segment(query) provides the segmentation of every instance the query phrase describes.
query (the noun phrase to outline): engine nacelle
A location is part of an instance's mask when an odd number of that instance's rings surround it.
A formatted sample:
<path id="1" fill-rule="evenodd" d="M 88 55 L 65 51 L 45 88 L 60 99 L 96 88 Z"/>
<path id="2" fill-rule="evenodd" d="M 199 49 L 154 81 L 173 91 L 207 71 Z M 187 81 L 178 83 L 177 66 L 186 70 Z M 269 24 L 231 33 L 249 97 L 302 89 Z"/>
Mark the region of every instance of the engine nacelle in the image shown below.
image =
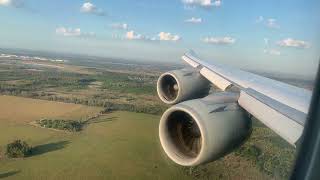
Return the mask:
<path id="1" fill-rule="evenodd" d="M 213 94 L 201 99 L 197 99 L 183 102 L 173 106 L 164 113 L 160 121 L 159 130 L 160 141 L 163 148 L 167 155 L 176 163 L 185 166 L 194 166 L 213 161 L 225 155 L 243 143 L 251 133 L 251 120 L 243 109 L 237 104 L 238 94 L 236 93 L 231 93 L 224 92 Z"/>
<path id="2" fill-rule="evenodd" d="M 176 70 L 164 73 L 159 78 L 157 84 L 157 91 L 160 99 L 164 102 L 168 104 L 175 104 L 187 100 L 203 97 L 209 93 L 210 88 L 210 84 L 208 80 L 204 78 L 201 74 L 193 69 L 182 69 L 180 70 Z"/>

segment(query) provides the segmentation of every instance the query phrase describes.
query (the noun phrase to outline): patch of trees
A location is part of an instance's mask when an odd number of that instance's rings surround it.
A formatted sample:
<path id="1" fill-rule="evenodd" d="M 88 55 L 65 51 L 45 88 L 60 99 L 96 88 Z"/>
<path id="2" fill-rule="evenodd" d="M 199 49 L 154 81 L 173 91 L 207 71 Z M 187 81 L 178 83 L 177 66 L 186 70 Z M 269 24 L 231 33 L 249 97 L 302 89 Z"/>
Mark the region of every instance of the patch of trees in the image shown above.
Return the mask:
<path id="1" fill-rule="evenodd" d="M 16 80 L 21 80 L 22 83 L 9 84 L 5 82 L 0 82 L 0 93 L 4 94 L 13 95 L 19 95 L 23 92 L 25 94 L 29 94 L 29 95 L 33 92 L 46 88 L 63 87 L 66 89 L 82 89 L 86 88 L 90 83 L 94 81 L 94 78 L 90 77 L 86 75 L 64 72 L 44 71 L 46 72 L 31 72 L 20 70 L 13 71 L 7 73 L 0 77 L 3 81 Z"/>
<path id="2" fill-rule="evenodd" d="M 32 147 L 28 145 L 25 141 L 20 140 L 16 140 L 11 143 L 7 144 L 6 148 L 6 152 L 5 153 L 7 157 L 12 158 L 20 158 L 30 156 L 32 153 Z"/>
<path id="3" fill-rule="evenodd" d="M 116 97 L 125 96 L 126 93 L 137 94 L 150 94 L 154 95 L 156 91 L 155 86 L 154 77 L 146 76 L 141 76 L 122 73 L 115 73 L 105 72 L 101 75 L 87 75 L 64 72 L 45 71 L 41 72 L 31 72 L 20 70 L 14 70 L 4 74 L 0 79 L 4 79 L 5 82 L 0 82 L 0 94 L 12 95 L 45 100 L 55 101 L 93 106 L 105 107 L 107 111 L 114 111 L 118 110 L 159 115 L 162 114 L 167 107 L 166 105 L 152 104 L 154 105 L 138 104 L 133 101 L 124 103 L 122 102 L 113 102 L 112 97 L 102 98 L 98 95 L 84 98 L 72 96 L 61 96 L 50 93 L 44 92 L 44 89 L 51 88 L 59 88 L 63 87 L 65 91 L 82 89 L 87 88 L 89 84 L 95 81 L 103 82 L 100 88 L 107 90 L 117 91 L 120 94 Z M 7 83 L 5 81 L 7 80 L 21 80 L 21 82 L 13 84 Z"/>
<path id="4" fill-rule="evenodd" d="M 198 165 L 200 166 L 184 167 L 178 167 L 181 168 L 184 173 L 189 176 L 193 178 L 191 179 L 212 179 L 212 175 L 210 171 L 208 169 L 206 165 Z M 221 175 L 219 175 L 219 179 L 221 179 Z"/>
<path id="5" fill-rule="evenodd" d="M 60 130 L 64 130 L 72 132 L 76 132 L 81 130 L 84 125 L 84 122 L 72 120 L 68 120 L 52 119 L 42 119 L 36 122 L 42 127 L 49 128 L 51 128 Z"/>
<path id="6" fill-rule="evenodd" d="M 167 108 L 166 106 L 148 105 L 144 105 L 126 104 L 118 104 L 109 102 L 105 102 L 104 104 L 105 110 L 104 110 L 105 112 L 118 111 L 127 111 L 141 113 L 151 114 L 158 115 L 163 113 Z"/>
<path id="7" fill-rule="evenodd" d="M 253 144 L 243 144 L 239 149 L 235 151 L 235 155 L 241 156 L 251 160 L 257 165 L 259 169 L 269 175 L 274 176 L 279 176 L 286 179 L 290 177 L 289 176 L 291 171 L 292 160 L 294 157 L 294 153 L 289 149 L 283 149 L 282 151 L 278 152 L 274 149 L 272 150 L 274 151 L 272 155 L 265 153 L 257 146 Z"/>
<path id="8" fill-rule="evenodd" d="M 10 93 L 7 95 L 17 95 L 25 97 L 40 99 L 46 100 L 63 102 L 68 103 L 81 104 L 91 106 L 95 106 L 104 107 L 106 112 L 117 111 L 125 111 L 150 114 L 159 115 L 161 115 L 168 107 L 165 105 L 144 105 L 134 104 L 134 101 L 132 104 L 128 104 L 111 102 L 107 99 L 102 98 L 98 97 L 92 98 L 86 98 L 68 97 L 64 97 L 46 93 L 43 92 L 39 93 L 30 92 L 30 93 L 23 92 L 22 94 L 21 91 L 19 95 L 19 93 L 10 94 Z"/>
<path id="9" fill-rule="evenodd" d="M 89 85 L 91 83 L 96 81 L 96 79 L 92 78 L 81 78 L 83 79 L 78 79 L 77 81 L 80 85 L 85 86 Z"/>
<path id="10" fill-rule="evenodd" d="M 110 102 L 108 99 L 94 98 L 85 98 L 69 97 L 65 97 L 49 94 L 47 94 L 43 92 L 39 93 L 24 91 L 19 90 L 5 91 L 1 91 L 1 89 L 0 88 L 0 93 L 3 94 L 33 98 L 46 100 L 63 102 L 68 103 L 81 104 L 90 106 L 94 106 L 105 107 L 106 111 L 126 111 L 142 113 L 158 115 L 162 114 L 168 107 L 164 105 L 146 105 L 130 104 L 126 104 Z"/>

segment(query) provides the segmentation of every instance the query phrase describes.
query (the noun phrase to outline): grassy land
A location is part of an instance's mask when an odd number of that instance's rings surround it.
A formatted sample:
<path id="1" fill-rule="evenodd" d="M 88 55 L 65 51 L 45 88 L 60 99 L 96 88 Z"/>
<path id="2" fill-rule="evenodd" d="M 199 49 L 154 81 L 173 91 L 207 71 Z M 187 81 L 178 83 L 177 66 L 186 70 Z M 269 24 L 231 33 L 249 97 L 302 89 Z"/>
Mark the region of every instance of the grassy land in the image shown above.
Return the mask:
<path id="1" fill-rule="evenodd" d="M 126 70 L 116 72 L 104 71 L 100 70 L 95 73 L 89 74 L 81 73 L 82 71 L 71 72 L 65 69 L 48 69 L 45 67 L 38 67 L 37 71 L 31 70 L 19 61 L 14 64 L 1 64 L 0 60 L 0 94 L 18 96 L 55 101 L 65 102 L 93 106 L 108 107 L 111 105 L 119 110 L 123 110 L 137 112 L 141 112 L 153 114 L 161 114 L 166 107 L 156 96 L 155 84 L 158 76 L 152 75 L 148 75 L 143 72 L 133 72 Z M 13 61 L 7 61 L 11 63 Z"/>
<path id="2" fill-rule="evenodd" d="M 23 64 L 20 60 L 0 61 L 0 94 L 13 96 L 0 96 L 0 178 L 5 177 L 9 179 L 163 179 L 280 179 L 286 179 L 290 173 L 290 168 L 294 159 L 295 150 L 269 129 L 257 121 L 253 121 L 254 125 L 252 136 L 241 148 L 221 159 L 209 164 L 190 168 L 183 168 L 172 163 L 163 153 L 158 140 L 158 126 L 159 116 L 168 106 L 163 104 L 156 95 L 155 87 L 158 71 L 153 69 L 127 66 L 112 65 L 109 69 L 84 67 L 68 65 L 63 68 L 51 68 L 44 66 L 36 66 Z M 119 111 L 92 119 L 81 132 L 73 133 L 31 126 L 30 123 L 43 118 L 49 119 L 80 120 L 85 120 L 103 110 L 111 109 Z M 36 148 L 36 155 L 23 159 L 16 159 L 10 160 L 3 157 L 4 145 L 16 139 L 23 139 Z M 125 111 L 148 113 L 146 114 L 123 112 Z M 30 98 L 13 97 L 20 96 Z"/>
<path id="3" fill-rule="evenodd" d="M 1 114 L 12 114 L 9 116 L 1 116 L 0 137 L 0 148 L 3 150 L 5 144 L 15 139 L 20 138 L 25 140 L 30 144 L 35 147 L 35 155 L 24 159 L 7 159 L 3 157 L 0 160 L 0 177 L 6 177 L 9 179 L 214 179 L 219 177 L 223 178 L 242 179 L 269 179 L 270 177 L 261 173 L 258 167 L 251 161 L 244 157 L 238 156 L 233 153 L 222 159 L 208 165 L 191 169 L 182 167 L 175 165 L 163 154 L 158 138 L 158 126 L 159 116 L 150 115 L 138 113 L 122 112 L 116 112 L 100 117 L 89 125 L 82 131 L 77 133 L 69 133 L 30 126 L 27 122 L 45 115 L 40 111 L 28 111 L 22 116 L 15 112 L 19 112 L 20 108 L 14 108 L 17 106 L 23 107 L 25 101 L 34 102 L 33 108 L 37 109 L 44 106 L 50 106 L 53 112 L 57 112 L 55 117 L 62 116 L 68 118 L 76 118 L 80 112 L 78 106 L 84 109 L 89 108 L 89 113 L 95 112 L 101 109 L 95 108 L 63 103 L 4 96 L 0 97 L 1 106 L 7 105 L 7 112 L 1 111 Z M 15 103 L 13 104 L 7 103 L 11 98 Z M 51 107 L 64 107 L 57 110 Z M 19 98 L 22 105 L 19 105 Z M 30 118 L 25 119 L 25 115 Z"/>
<path id="4" fill-rule="evenodd" d="M 3 121 L 18 122 L 29 122 L 43 118 L 72 119 L 78 119 L 80 120 L 93 115 L 97 113 L 102 110 L 102 108 L 96 107 L 90 107 L 88 106 L 71 104 L 59 102 L 54 102 L 42 100 L 37 100 L 28 98 L 24 98 L 11 96 L 0 96 L 0 123 L 3 123 Z"/>

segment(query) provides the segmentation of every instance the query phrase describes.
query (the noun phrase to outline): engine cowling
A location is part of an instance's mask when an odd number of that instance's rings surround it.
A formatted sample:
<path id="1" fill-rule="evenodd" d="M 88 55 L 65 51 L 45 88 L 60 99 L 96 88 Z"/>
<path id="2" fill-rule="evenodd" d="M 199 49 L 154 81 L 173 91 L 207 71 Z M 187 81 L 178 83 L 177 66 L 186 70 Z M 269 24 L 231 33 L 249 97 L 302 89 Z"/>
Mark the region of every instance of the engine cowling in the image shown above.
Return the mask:
<path id="1" fill-rule="evenodd" d="M 157 90 L 159 98 L 164 102 L 168 104 L 176 104 L 183 101 L 203 97 L 209 93 L 210 88 L 210 84 L 208 80 L 203 77 L 200 73 L 193 69 L 183 69 L 177 70 L 167 72 L 161 75 L 158 80 L 157 85 Z"/>
<path id="2" fill-rule="evenodd" d="M 221 157 L 230 152 L 244 142 L 251 133 L 251 120 L 243 109 L 237 104 L 238 94 L 222 92 L 213 94 L 201 99 L 197 99 L 183 102 L 173 106 L 164 113 L 160 121 L 159 128 L 159 133 L 161 145 L 168 156 L 176 163 L 185 166 L 194 166 L 213 161 Z"/>

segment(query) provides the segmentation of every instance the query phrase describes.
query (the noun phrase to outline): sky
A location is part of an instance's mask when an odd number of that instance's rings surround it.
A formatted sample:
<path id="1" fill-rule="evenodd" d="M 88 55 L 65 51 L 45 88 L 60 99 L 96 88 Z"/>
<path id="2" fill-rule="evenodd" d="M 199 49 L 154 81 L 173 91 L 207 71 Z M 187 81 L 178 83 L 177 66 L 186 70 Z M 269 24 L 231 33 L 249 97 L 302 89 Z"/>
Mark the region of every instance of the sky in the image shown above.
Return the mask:
<path id="1" fill-rule="evenodd" d="M 191 49 L 209 62 L 218 62 L 242 68 L 260 71 L 277 72 L 307 76 L 314 76 L 319 62 L 320 52 L 320 0 L 267 0 L 263 1 L 259 0 L 240 1 L 232 0 L 98 0 L 85 1 L 79 0 L 66 1 L 62 0 L 0 0 L 0 48 L 15 48 L 90 55 L 165 63 L 172 62 L 179 62 L 183 53 Z"/>

